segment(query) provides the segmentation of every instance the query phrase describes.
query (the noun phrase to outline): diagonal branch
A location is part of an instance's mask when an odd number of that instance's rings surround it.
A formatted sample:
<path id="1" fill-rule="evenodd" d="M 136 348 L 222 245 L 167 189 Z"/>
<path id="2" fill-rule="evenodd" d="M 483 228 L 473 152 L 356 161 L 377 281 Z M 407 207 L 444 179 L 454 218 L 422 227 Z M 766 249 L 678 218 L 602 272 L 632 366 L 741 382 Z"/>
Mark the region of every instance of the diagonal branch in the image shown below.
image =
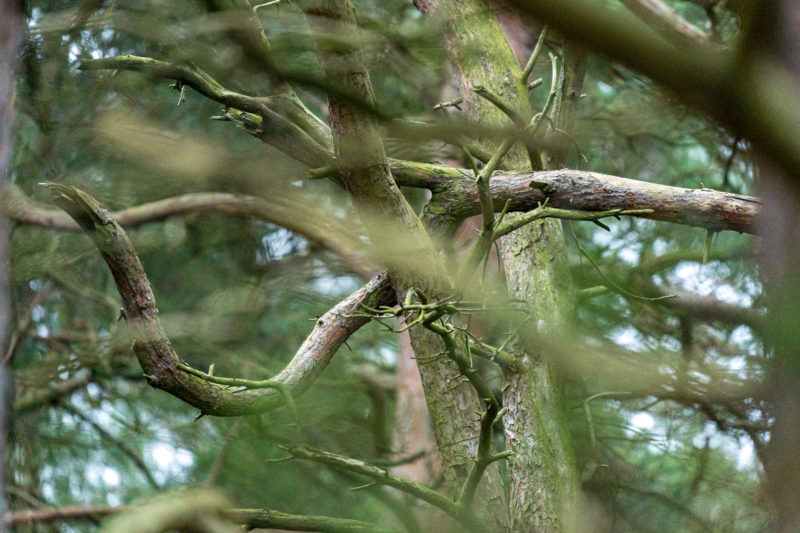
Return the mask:
<path id="1" fill-rule="evenodd" d="M 111 271 L 122 299 L 124 315 L 133 339 L 133 349 L 151 386 L 159 388 L 200 409 L 203 414 L 222 416 L 236 416 L 266 411 L 282 405 L 284 400 L 280 390 L 265 388 L 244 391 L 215 383 L 181 369 L 184 363 L 172 347 L 160 323 L 154 295 L 144 270 L 125 232 L 102 205 L 89 195 L 72 187 L 49 184 L 55 200 L 92 238 Z M 394 292 L 385 273 L 372 278 L 367 285 L 338 304 L 319 319 L 311 333 L 290 362 L 272 381 L 283 386 L 294 396 L 303 392 L 319 375 L 339 348 L 351 334 L 369 321 L 365 317 L 351 316 L 363 305 L 375 306 L 390 305 L 394 302 Z"/>
<path id="2" fill-rule="evenodd" d="M 627 8 L 643 21 L 667 38 L 675 42 L 697 44 L 707 43 L 709 39 L 708 34 L 680 17 L 674 10 L 659 0 L 620 0 Z"/>
<path id="3" fill-rule="evenodd" d="M 128 457 L 131 461 L 144 476 L 152 489 L 159 490 L 159 485 L 150 470 L 144 462 L 143 458 L 126 443 L 114 436 L 99 424 L 93 420 L 83 412 L 75 407 L 70 402 L 62 402 L 61 407 L 74 416 L 79 418 L 93 428 L 103 440 L 120 451 L 124 455 Z"/>

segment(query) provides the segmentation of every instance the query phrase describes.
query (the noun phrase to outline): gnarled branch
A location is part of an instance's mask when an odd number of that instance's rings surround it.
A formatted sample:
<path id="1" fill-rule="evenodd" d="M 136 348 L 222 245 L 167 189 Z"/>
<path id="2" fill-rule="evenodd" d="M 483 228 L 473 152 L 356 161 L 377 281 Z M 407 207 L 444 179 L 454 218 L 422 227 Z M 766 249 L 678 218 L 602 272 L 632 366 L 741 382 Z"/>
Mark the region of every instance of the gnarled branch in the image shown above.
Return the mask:
<path id="1" fill-rule="evenodd" d="M 265 388 L 242 391 L 211 382 L 179 368 L 184 364 L 172 347 L 160 323 L 154 295 L 144 270 L 124 230 L 102 205 L 89 195 L 75 188 L 50 184 L 55 200 L 92 238 L 111 271 L 122 299 L 124 315 L 133 339 L 133 348 L 150 385 L 163 390 L 198 408 L 205 414 L 220 416 L 234 416 L 266 411 L 281 405 L 284 400 L 279 390 Z M 365 317 L 351 316 L 363 304 L 371 306 L 390 305 L 394 300 L 394 292 L 385 273 L 372 278 L 367 285 L 335 306 L 318 320 L 315 327 L 287 366 L 272 379 L 285 387 L 293 396 L 303 392 L 317 377 L 326 366 L 336 351 L 352 333 L 368 322 Z"/>

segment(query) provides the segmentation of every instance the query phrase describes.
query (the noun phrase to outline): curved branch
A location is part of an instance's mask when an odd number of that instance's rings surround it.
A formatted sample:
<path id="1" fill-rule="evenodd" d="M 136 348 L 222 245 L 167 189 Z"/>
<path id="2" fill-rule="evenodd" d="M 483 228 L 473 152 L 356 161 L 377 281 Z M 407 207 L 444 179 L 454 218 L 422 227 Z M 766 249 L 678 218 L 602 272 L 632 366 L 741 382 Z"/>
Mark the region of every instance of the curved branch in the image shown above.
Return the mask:
<path id="1" fill-rule="evenodd" d="M 160 221 L 175 216 L 211 212 L 240 216 L 247 216 L 278 225 L 323 245 L 341 255 L 353 259 L 353 264 L 365 263 L 354 256 L 353 249 L 358 246 L 358 241 L 351 228 L 337 222 L 335 218 L 325 216 L 303 204 L 284 197 L 274 197 L 270 200 L 252 196 L 226 193 L 190 193 L 148 203 L 115 212 L 110 215 L 119 225 L 131 229 L 151 222 Z M 80 231 L 81 227 L 63 211 L 50 208 L 32 200 L 18 187 L 12 186 L 5 202 L 0 201 L 0 206 L 9 218 L 21 224 L 33 225 L 60 231 Z"/>
<path id="2" fill-rule="evenodd" d="M 151 386 L 159 388 L 200 409 L 203 414 L 219 416 L 236 416 L 266 411 L 282 405 L 284 400 L 280 392 L 274 389 L 241 390 L 214 383 L 179 368 L 184 363 L 172 347 L 160 323 L 154 295 L 144 270 L 125 232 L 103 206 L 89 195 L 75 188 L 49 184 L 55 200 L 92 238 L 111 271 L 122 299 L 124 315 L 133 339 L 133 349 Z M 351 316 L 363 305 L 373 306 L 390 305 L 394 302 L 394 292 L 386 274 L 382 273 L 319 318 L 314 329 L 290 362 L 272 381 L 283 384 L 293 396 L 302 393 L 320 374 L 337 350 L 351 334 L 369 321 L 365 317 Z"/>

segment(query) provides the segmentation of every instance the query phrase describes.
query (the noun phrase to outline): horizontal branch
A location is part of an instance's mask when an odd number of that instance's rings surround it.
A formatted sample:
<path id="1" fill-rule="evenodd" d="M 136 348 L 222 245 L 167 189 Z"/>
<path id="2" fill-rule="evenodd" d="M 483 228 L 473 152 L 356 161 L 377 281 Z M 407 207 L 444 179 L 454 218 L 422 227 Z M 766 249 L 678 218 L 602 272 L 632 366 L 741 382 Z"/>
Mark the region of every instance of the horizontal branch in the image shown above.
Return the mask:
<path id="1" fill-rule="evenodd" d="M 549 207 L 575 211 L 650 210 L 640 212 L 637 217 L 701 227 L 714 231 L 729 230 L 746 233 L 755 232 L 755 222 L 762 205 L 758 198 L 722 192 L 711 189 L 687 189 L 585 171 L 563 169 L 538 172 L 496 172 L 492 177 L 490 187 L 493 203 L 498 209 L 510 201 L 509 211 L 532 211 L 547 199 Z M 451 185 L 433 196 L 431 207 L 432 224 L 449 225 L 481 212 L 478 192 L 473 179 L 463 176 L 452 180 Z"/>
<path id="2" fill-rule="evenodd" d="M 230 509 L 225 512 L 236 522 L 250 529 L 259 528 L 277 529 L 291 531 L 309 531 L 325 533 L 389 533 L 391 530 L 366 522 L 355 520 L 313 515 L 294 515 L 266 509 Z M 51 507 L 18 511 L 7 513 L 3 518 L 5 525 L 11 527 L 17 527 L 36 524 L 40 525 L 71 521 L 91 520 L 110 516 L 137 509 L 133 506 L 71 505 L 73 506 Z"/>
<path id="3" fill-rule="evenodd" d="M 674 290 L 670 288 L 669 293 L 675 294 L 677 298 L 659 299 L 657 304 L 669 308 L 679 313 L 698 318 L 702 320 L 723 322 L 732 325 L 746 324 L 758 331 L 763 328 L 764 314 L 751 308 L 722 301 L 711 295 L 703 296 L 683 290 Z M 649 297 L 662 297 L 668 292 L 664 289 L 659 287 L 649 279 L 637 279 L 638 285 Z"/>
<path id="4" fill-rule="evenodd" d="M 172 347 L 160 323 L 154 295 L 144 270 L 125 232 L 103 206 L 88 194 L 71 187 L 50 184 L 55 200 L 92 238 L 111 271 L 122 299 L 124 316 L 133 340 L 133 349 L 151 386 L 159 388 L 200 409 L 203 414 L 222 416 L 234 416 L 266 411 L 284 403 L 282 391 L 271 389 L 242 390 L 215 383 L 181 369 L 184 363 Z M 368 322 L 364 316 L 351 316 L 363 305 L 373 306 L 390 305 L 394 302 L 394 291 L 386 274 L 380 274 L 318 319 L 315 327 L 290 362 L 272 381 L 279 383 L 292 395 L 300 394 L 316 379 L 338 349 L 352 333 Z"/>
<path id="5" fill-rule="evenodd" d="M 299 201 L 295 202 L 284 196 L 279 197 L 275 195 L 269 200 L 253 196 L 227 193 L 212 192 L 208 193 L 193 193 L 171 197 L 114 212 L 110 215 L 122 226 L 129 229 L 148 223 L 165 220 L 171 217 L 210 212 L 250 217 L 281 226 L 320 244 L 342 256 L 350 259 L 352 264 L 364 264 L 367 260 L 355 256 L 354 250 L 358 245 L 358 239 L 352 234 L 352 222 L 348 222 L 349 227 L 338 223 L 335 218 L 322 215 Z M 0 204 L 9 218 L 20 224 L 33 225 L 58 231 L 81 231 L 80 226 L 63 211 L 51 208 L 32 200 L 18 187 L 12 185 L 4 205 Z"/>
<path id="6" fill-rule="evenodd" d="M 703 227 L 714 231 L 729 230 L 747 233 L 754 233 L 754 220 L 760 209 L 760 202 L 755 198 L 705 189 L 684 189 L 595 173 L 572 170 L 557 170 L 545 172 L 523 173 L 497 172 L 492 176 L 491 192 L 494 205 L 502 207 L 509 199 L 511 211 L 531 211 L 548 196 L 550 207 L 574 210 L 600 211 L 653 209 L 653 213 L 637 215 L 643 218 Z M 314 177 L 338 177 L 330 149 L 330 130 L 299 103 L 285 98 L 259 98 L 228 91 L 198 68 L 138 56 L 121 56 L 83 62 L 80 67 L 85 70 L 114 69 L 136 70 L 175 80 L 192 87 L 205 96 L 241 111 L 228 110 L 224 118 L 235 121 L 248 132 L 314 169 L 311 173 Z M 435 204 L 427 211 L 433 215 L 432 225 L 451 225 L 480 212 L 478 195 L 470 172 L 453 167 L 398 160 L 389 160 L 393 176 L 400 185 L 425 188 L 442 193 L 435 197 Z M 119 218 L 123 226 L 128 226 L 123 218 Z"/>
<path id="7" fill-rule="evenodd" d="M 593 286 L 580 291 L 580 299 L 589 299 L 612 292 L 616 292 L 625 299 L 638 301 L 649 300 L 652 304 L 669 309 L 675 314 L 688 316 L 705 321 L 719 322 L 731 325 L 745 324 L 759 331 L 763 328 L 764 314 L 750 308 L 722 301 L 710 295 L 704 296 L 671 287 L 663 288 L 658 286 L 650 280 L 638 277 L 634 282 L 635 290 L 642 292 L 642 296 L 605 285 Z"/>
<path id="8" fill-rule="evenodd" d="M 762 205 L 758 198 L 706 189 L 690 189 L 657 184 L 591 172 L 562 169 L 542 172 L 496 172 L 489 183 L 493 206 L 503 207 L 508 201 L 510 211 L 532 211 L 547 199 L 547 207 L 581 211 L 633 211 L 632 216 L 707 228 L 712 231 L 729 230 L 752 234 Z M 285 227 L 346 256 L 352 255 L 352 242 L 343 237 L 346 233 L 329 216 L 323 220 L 313 212 L 297 217 L 297 210 L 304 207 L 298 203 L 285 205 L 252 196 L 224 193 L 191 193 L 141 205 L 116 212 L 111 215 L 124 227 L 130 228 L 180 215 L 207 212 L 215 212 L 241 216 L 250 216 Z M 391 165 L 400 185 L 428 188 L 435 192 L 428 211 L 432 214 L 431 223 L 440 227 L 457 223 L 465 218 L 481 213 L 480 201 L 474 180 L 466 170 L 447 166 L 392 160 Z M 12 187 L 5 207 L 8 217 L 17 222 L 63 231 L 78 231 L 80 227 L 64 213 L 30 200 L 18 187 Z M 316 172 L 323 175 L 326 169 L 322 168 Z"/>
<path id="9" fill-rule="evenodd" d="M 130 508 L 126 506 L 76 505 L 69 506 L 40 508 L 9 512 L 4 515 L 3 520 L 6 526 L 14 527 L 37 524 L 41 525 L 59 522 L 81 520 L 92 520 L 116 514 Z"/>
<path id="10" fill-rule="evenodd" d="M 310 531 L 324 533 L 357 533 L 361 532 L 380 533 L 390 533 L 392 530 L 363 521 L 322 516 L 308 515 L 293 515 L 271 510 L 245 509 L 234 509 L 229 512 L 235 517 L 235 521 L 242 524 L 251 529 L 260 528 L 293 531 Z"/>

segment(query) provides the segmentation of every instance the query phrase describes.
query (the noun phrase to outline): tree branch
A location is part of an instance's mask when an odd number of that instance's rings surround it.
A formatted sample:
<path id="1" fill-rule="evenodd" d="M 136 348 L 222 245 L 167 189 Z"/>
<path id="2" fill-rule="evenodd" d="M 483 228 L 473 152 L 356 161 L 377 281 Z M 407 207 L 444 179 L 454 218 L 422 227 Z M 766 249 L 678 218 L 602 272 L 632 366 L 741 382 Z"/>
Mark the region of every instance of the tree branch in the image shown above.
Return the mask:
<path id="1" fill-rule="evenodd" d="M 693 190 L 660 185 L 588 172 L 569 170 L 530 174 L 530 181 L 540 182 L 553 189 L 550 202 L 551 207 L 579 210 L 654 209 L 652 215 L 641 215 L 646 218 L 704 227 L 714 230 L 726 229 L 749 233 L 754 232 L 754 219 L 761 207 L 757 199 L 708 189 Z M 122 56 L 83 62 L 82 69 L 106 69 L 117 68 L 143 71 L 185 83 L 212 99 L 245 111 L 232 117 L 245 125 L 246 130 L 298 160 L 313 167 L 324 167 L 318 172 L 321 176 L 338 177 L 338 170 L 334 167 L 326 167 L 332 156 L 329 150 L 309 135 L 306 130 L 315 131 L 317 139 L 330 139 L 330 130 L 288 102 L 281 101 L 280 106 L 287 114 L 291 110 L 291 121 L 270 109 L 278 100 L 253 97 L 228 91 L 198 69 L 136 56 Z M 441 224 L 450 224 L 481 212 L 467 180 L 468 171 L 451 167 L 389 159 L 391 170 L 399 185 L 428 188 L 435 191 L 447 191 L 435 199 L 444 207 L 445 213 L 436 212 Z M 526 190 L 525 174 L 497 172 L 492 179 L 491 191 L 494 204 L 501 207 L 511 199 L 511 211 L 530 211 L 545 199 L 544 193 Z M 248 127 L 245 115 L 251 115 L 250 122 L 258 122 Z M 448 183 L 456 182 L 455 186 L 447 190 Z"/>
<path id="2" fill-rule="evenodd" d="M 323 516 L 286 514 L 278 511 L 265 509 L 231 509 L 226 512 L 233 517 L 235 521 L 250 529 L 259 528 L 277 529 L 291 531 L 309 531 L 325 533 L 388 533 L 392 531 L 367 522 Z M 37 524 L 41 525 L 62 522 L 95 519 L 135 510 L 136 506 L 106 506 L 77 505 L 24 510 L 7 513 L 3 518 L 5 525 L 13 527 Z"/>
<path id="3" fill-rule="evenodd" d="M 317 210 L 309 209 L 307 205 L 274 195 L 270 200 L 251 196 L 226 193 L 190 193 L 153 202 L 115 212 L 109 215 L 125 228 L 135 228 L 146 223 L 164 220 L 174 216 L 208 212 L 224 213 L 237 216 L 248 216 L 284 227 L 295 233 L 321 244 L 343 256 L 352 258 L 354 263 L 364 263 L 363 258 L 354 257 L 353 247 L 357 245 L 357 238 L 352 235 L 352 222 L 349 227 L 338 223 L 335 218 L 321 215 Z M 18 187 L 12 186 L 6 202 L 0 202 L 0 206 L 6 210 L 7 216 L 18 223 L 40 226 L 49 229 L 65 231 L 80 231 L 80 226 L 65 213 L 45 206 L 32 200 Z"/>
<path id="4" fill-rule="evenodd" d="M 501 209 L 508 201 L 510 211 L 532 211 L 547 199 L 548 207 L 580 211 L 638 210 L 637 217 L 707 228 L 713 231 L 728 230 L 754 234 L 762 203 L 758 198 L 707 189 L 689 189 L 646 182 L 585 171 L 563 169 L 543 172 L 495 172 L 489 185 L 494 209 Z M 314 211 L 298 218 L 296 210 L 303 206 L 285 206 L 256 197 L 224 193 L 193 193 L 170 198 L 115 212 L 112 216 L 124 227 L 129 228 L 179 215 L 202 212 L 218 212 L 253 217 L 283 226 L 294 232 L 320 242 L 340 254 L 352 255 L 350 240 L 342 237 L 348 233 L 329 217 L 321 219 Z M 434 216 L 429 221 L 435 226 L 447 226 L 482 212 L 476 183 L 467 170 L 453 167 L 393 160 L 392 170 L 398 174 L 398 184 L 432 189 L 435 193 L 432 202 Z M 18 187 L 11 187 L 5 208 L 9 217 L 19 223 L 66 231 L 77 231 L 80 227 L 62 212 L 48 208 L 31 200 Z"/>
<path id="5" fill-rule="evenodd" d="M 279 406 L 284 402 L 281 392 L 274 389 L 234 390 L 227 386 L 214 383 L 181 369 L 184 363 L 172 347 L 160 323 L 153 293 L 143 268 L 125 232 L 102 205 L 89 195 L 74 188 L 50 184 L 54 199 L 93 239 L 112 273 L 121 296 L 125 318 L 133 338 L 133 348 L 150 385 L 165 391 L 200 409 L 203 414 L 222 416 L 234 416 L 266 411 Z M 320 318 L 309 336 L 283 371 L 274 377 L 273 381 L 286 387 L 292 395 L 300 394 L 312 383 L 326 366 L 338 348 L 354 332 L 369 321 L 364 316 L 350 316 L 363 305 L 375 306 L 390 305 L 394 302 L 394 293 L 386 274 L 379 274 L 364 287 L 338 304 Z"/>
<path id="6" fill-rule="evenodd" d="M 652 34 L 652 30 L 633 17 L 609 9 L 600 3 L 587 0 L 563 0 L 556 2 L 541 0 L 513 0 L 523 12 L 553 25 L 569 37 L 620 60 L 668 88 L 687 103 L 709 113 L 732 131 L 741 132 L 763 154 L 772 159 L 792 176 L 800 166 L 800 137 L 797 133 L 797 126 L 800 122 L 800 87 L 796 79 L 773 59 L 754 48 L 743 46 L 739 54 L 706 46 L 688 44 L 679 49 Z"/>
<path id="7" fill-rule="evenodd" d="M 87 369 L 82 369 L 71 378 L 61 381 L 54 385 L 43 388 L 37 388 L 33 390 L 28 394 L 17 398 L 13 404 L 12 411 L 17 415 L 36 409 L 45 405 L 54 404 L 78 390 L 88 385 L 92 378 L 92 372 Z"/>
<path id="8" fill-rule="evenodd" d="M 100 436 L 104 440 L 114 447 L 116 447 L 121 453 L 129 458 L 144 476 L 152 489 L 158 490 L 159 486 L 143 459 L 137 452 L 132 449 L 124 442 L 112 435 L 103 427 L 81 411 L 73 406 L 68 402 L 62 402 L 61 407 L 66 411 L 82 420 L 93 428 Z"/>
<path id="9" fill-rule="evenodd" d="M 260 118 L 259 130 L 268 142 L 291 157 L 310 166 L 319 166 L 332 159 L 329 149 L 318 142 L 302 128 L 274 111 L 267 104 L 269 100 L 242 94 L 227 90 L 199 68 L 175 64 L 150 58 L 130 55 L 116 57 L 82 61 L 78 68 L 82 70 L 127 70 L 144 72 L 156 76 L 175 80 L 181 84 L 188 85 L 210 99 L 229 107 L 254 114 Z"/>
<path id="10" fill-rule="evenodd" d="M 761 201 L 757 198 L 706 189 L 689 189 L 658 184 L 585 171 L 563 169 L 538 172 L 497 172 L 493 175 L 490 186 L 493 204 L 500 207 L 510 202 L 509 211 L 532 211 L 547 199 L 549 207 L 576 211 L 653 210 L 649 213 L 641 212 L 637 216 L 650 219 L 708 228 L 713 231 L 730 230 L 747 233 L 755 233 L 756 219 L 761 209 Z M 480 202 L 474 181 L 465 176 L 459 179 L 453 179 L 450 186 L 432 197 L 433 224 L 448 226 L 481 212 Z"/>
<path id="11" fill-rule="evenodd" d="M 302 447 L 287 450 L 293 457 L 300 458 L 331 466 L 368 477 L 378 483 L 390 486 L 411 495 L 440 509 L 460 523 L 470 528 L 475 528 L 479 523 L 477 517 L 466 507 L 426 486 L 393 474 L 387 470 L 358 460 L 323 451 Z"/>
<path id="12" fill-rule="evenodd" d="M 672 41 L 682 43 L 702 44 L 707 43 L 709 38 L 708 34 L 683 19 L 671 8 L 659 0 L 620 0 L 627 8 L 643 21 Z"/>

